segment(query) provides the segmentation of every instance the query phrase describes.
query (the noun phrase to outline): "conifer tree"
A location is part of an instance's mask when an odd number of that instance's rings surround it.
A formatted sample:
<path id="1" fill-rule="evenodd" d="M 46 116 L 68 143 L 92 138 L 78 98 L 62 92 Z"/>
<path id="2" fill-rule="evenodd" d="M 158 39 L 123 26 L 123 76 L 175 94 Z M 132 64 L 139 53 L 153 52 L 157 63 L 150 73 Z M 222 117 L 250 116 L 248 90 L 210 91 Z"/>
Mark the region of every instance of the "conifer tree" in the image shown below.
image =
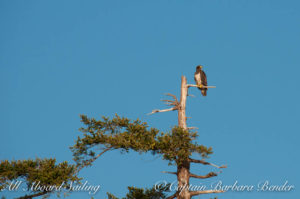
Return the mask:
<path id="1" fill-rule="evenodd" d="M 68 192 L 71 182 L 80 182 L 80 178 L 77 176 L 81 169 L 90 165 L 103 154 L 112 150 L 119 150 L 124 152 L 135 151 L 141 153 L 145 153 L 150 152 L 154 155 L 159 155 L 171 165 L 175 165 L 178 171 L 165 173 L 176 174 L 179 189 L 169 197 L 165 194 L 169 193 L 168 186 L 158 188 L 144 189 L 133 187 L 128 187 L 129 192 L 123 199 L 160 199 L 168 198 L 189 199 L 197 195 L 223 192 L 219 190 L 208 190 L 190 191 L 188 188 L 190 178 L 207 179 L 218 175 L 217 173 L 211 172 L 205 175 L 197 175 L 190 172 L 191 163 L 196 163 L 213 166 L 219 168 L 226 168 L 226 166 L 220 166 L 210 163 L 205 160 L 212 152 L 212 148 L 200 145 L 196 142 L 197 134 L 198 133 L 187 127 L 185 109 L 186 111 L 186 101 L 188 94 L 188 88 L 193 87 L 199 87 L 196 85 L 188 84 L 184 75 L 181 79 L 181 91 L 180 100 L 178 101 L 175 95 L 167 94 L 173 100 L 163 100 L 172 108 L 161 110 L 153 110 L 150 114 L 169 111 L 178 111 L 178 125 L 173 127 L 169 132 L 162 132 L 155 128 L 147 126 L 147 123 L 139 120 L 131 120 L 125 117 L 121 117 L 117 115 L 111 119 L 103 117 L 99 121 L 93 118 L 89 118 L 85 115 L 81 115 L 81 120 L 85 126 L 79 130 L 84 134 L 77 138 L 75 145 L 71 147 L 76 165 L 69 164 L 68 162 L 64 162 L 57 164 L 55 159 L 18 160 L 14 161 L 2 160 L 0 163 L 0 190 L 8 189 L 11 184 L 15 181 L 21 179 L 25 180 L 27 188 L 31 194 L 19 197 L 19 199 L 29 199 L 41 196 L 44 198 L 55 192 L 55 190 L 29 190 L 37 181 L 41 187 L 57 186 L 61 185 Z M 204 158 L 199 161 L 190 157 L 195 153 L 199 154 Z M 108 199 L 118 199 L 112 194 L 108 193 Z M 102 150 L 98 151 L 99 145 Z"/>
<path id="2" fill-rule="evenodd" d="M 159 155 L 171 165 L 176 165 L 178 171 L 172 172 L 165 172 L 177 175 L 178 187 L 179 189 L 167 198 L 189 199 L 197 195 L 223 192 L 220 190 L 208 190 L 190 191 L 188 188 L 190 178 L 194 178 L 203 179 L 217 176 L 217 173 L 211 172 L 205 175 L 197 175 L 190 172 L 191 163 L 196 163 L 213 166 L 221 169 L 227 166 L 220 166 L 210 163 L 205 160 L 212 152 L 212 148 L 201 145 L 194 141 L 197 137 L 197 133 L 187 127 L 186 120 L 187 118 L 185 113 L 186 109 L 186 101 L 189 87 L 198 87 L 197 85 L 187 84 L 186 76 L 182 76 L 181 81 L 181 91 L 180 100 L 178 101 L 175 95 L 167 94 L 174 99 L 170 100 L 163 100 L 172 108 L 161 110 L 153 110 L 150 114 L 169 111 L 178 111 L 178 125 L 174 127 L 168 132 L 162 132 L 156 128 L 150 127 L 146 123 L 139 120 L 131 120 L 125 117 L 121 117 L 117 115 L 111 119 L 104 117 L 99 120 L 94 118 L 90 118 L 85 115 L 81 115 L 81 120 L 85 126 L 79 130 L 84 134 L 78 138 L 74 146 L 71 147 L 76 162 L 79 169 L 90 165 L 103 154 L 112 150 L 119 150 L 124 152 L 135 151 L 141 153 L 145 153 L 150 152 L 154 155 Z M 192 153 L 200 154 L 203 159 L 199 160 L 191 158 Z M 101 146 L 101 152 L 95 149 Z M 138 193 L 138 189 L 131 189 Z M 108 195 L 113 199 L 114 195 Z"/>
<path id="3" fill-rule="evenodd" d="M 46 159 L 41 159 L 37 158 L 34 160 L 29 159 L 27 160 L 20 160 L 14 161 L 2 160 L 0 163 L 0 191 L 8 190 L 9 191 L 17 191 L 23 185 L 25 185 L 25 190 L 28 190 L 29 194 L 20 197 L 17 199 L 31 199 L 37 197 L 41 197 L 45 198 L 51 195 L 50 194 L 55 192 L 59 195 L 63 191 L 69 189 L 71 182 L 79 181 L 80 180 L 77 176 L 76 170 L 76 166 L 68 163 L 67 161 L 57 164 L 56 163 L 56 159 L 52 158 Z"/>

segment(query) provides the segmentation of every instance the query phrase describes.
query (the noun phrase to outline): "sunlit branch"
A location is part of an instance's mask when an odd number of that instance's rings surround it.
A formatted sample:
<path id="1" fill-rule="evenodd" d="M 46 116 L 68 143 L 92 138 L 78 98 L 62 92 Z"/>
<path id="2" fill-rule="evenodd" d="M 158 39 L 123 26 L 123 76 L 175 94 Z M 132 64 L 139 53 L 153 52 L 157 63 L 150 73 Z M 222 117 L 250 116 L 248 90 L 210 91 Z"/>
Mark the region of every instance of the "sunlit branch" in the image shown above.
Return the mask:
<path id="1" fill-rule="evenodd" d="M 171 107 L 173 108 L 159 110 L 159 109 L 152 110 L 152 112 L 147 114 L 148 115 L 155 114 L 153 113 L 165 112 L 177 110 L 177 108 L 175 107 Z"/>
<path id="2" fill-rule="evenodd" d="M 191 84 L 187 84 L 188 89 L 190 87 L 206 88 L 216 88 L 216 86 L 206 86 L 200 85 L 202 86 Z"/>

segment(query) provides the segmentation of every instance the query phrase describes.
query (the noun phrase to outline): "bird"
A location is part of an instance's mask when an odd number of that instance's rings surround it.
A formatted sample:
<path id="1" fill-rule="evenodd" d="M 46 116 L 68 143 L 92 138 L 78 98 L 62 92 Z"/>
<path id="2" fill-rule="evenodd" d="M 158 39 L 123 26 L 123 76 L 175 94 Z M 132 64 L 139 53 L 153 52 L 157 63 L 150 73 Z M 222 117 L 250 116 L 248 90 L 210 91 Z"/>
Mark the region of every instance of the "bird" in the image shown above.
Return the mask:
<path id="1" fill-rule="evenodd" d="M 194 75 L 194 78 L 199 90 L 201 90 L 202 95 L 205 96 L 207 95 L 207 88 L 204 88 L 204 86 L 207 86 L 207 78 L 205 73 L 202 69 L 203 67 L 202 65 L 198 65 L 196 68 L 196 71 Z"/>

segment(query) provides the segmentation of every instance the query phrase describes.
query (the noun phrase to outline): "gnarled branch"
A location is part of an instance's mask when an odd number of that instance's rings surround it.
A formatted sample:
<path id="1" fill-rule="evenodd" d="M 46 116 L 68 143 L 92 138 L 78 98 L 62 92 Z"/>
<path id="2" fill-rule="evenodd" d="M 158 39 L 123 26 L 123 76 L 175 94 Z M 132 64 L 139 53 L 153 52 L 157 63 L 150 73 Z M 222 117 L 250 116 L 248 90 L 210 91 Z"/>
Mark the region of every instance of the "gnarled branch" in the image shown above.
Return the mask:
<path id="1" fill-rule="evenodd" d="M 169 93 L 164 94 L 171 97 L 175 100 L 173 101 L 177 101 L 178 103 L 177 97 L 174 95 L 170 93 Z"/>
<path id="2" fill-rule="evenodd" d="M 155 109 L 151 111 L 153 112 L 146 114 L 149 115 L 160 112 L 165 112 L 177 110 L 179 109 L 179 103 L 175 95 L 168 93 L 166 94 L 164 94 L 173 98 L 173 100 L 161 100 L 164 101 L 166 105 L 170 106 L 174 106 L 173 107 L 168 109 L 164 109 L 160 110 L 161 109 Z"/>
<path id="3" fill-rule="evenodd" d="M 178 107 L 179 105 L 179 103 L 175 95 L 168 93 L 166 94 L 164 94 L 173 98 L 173 100 L 161 100 L 165 102 L 165 104 L 170 105 L 168 106 L 173 106 Z"/>

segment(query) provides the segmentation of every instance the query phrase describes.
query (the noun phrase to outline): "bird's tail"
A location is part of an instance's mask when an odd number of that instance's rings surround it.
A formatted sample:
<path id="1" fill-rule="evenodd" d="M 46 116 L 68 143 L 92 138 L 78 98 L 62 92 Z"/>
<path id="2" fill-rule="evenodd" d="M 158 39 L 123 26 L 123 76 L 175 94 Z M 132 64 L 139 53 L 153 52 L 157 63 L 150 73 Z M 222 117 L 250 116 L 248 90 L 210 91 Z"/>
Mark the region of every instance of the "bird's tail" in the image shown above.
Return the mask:
<path id="1" fill-rule="evenodd" d="M 202 89 L 198 88 L 200 89 L 203 96 L 206 96 L 207 94 L 207 89 Z"/>

